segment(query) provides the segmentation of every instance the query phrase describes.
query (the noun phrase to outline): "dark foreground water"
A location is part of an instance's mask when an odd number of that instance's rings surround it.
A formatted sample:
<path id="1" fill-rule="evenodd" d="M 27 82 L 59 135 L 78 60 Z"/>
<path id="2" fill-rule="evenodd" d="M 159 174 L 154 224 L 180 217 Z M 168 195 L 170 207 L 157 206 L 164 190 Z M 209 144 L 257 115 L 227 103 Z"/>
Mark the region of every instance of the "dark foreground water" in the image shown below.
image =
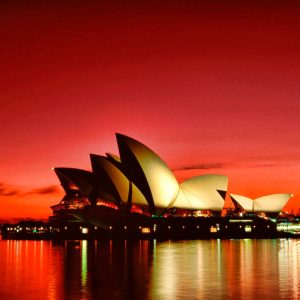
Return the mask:
<path id="1" fill-rule="evenodd" d="M 88 241 L 55 243 L 50 241 L 6 241 L 0 240 L 0 299 L 229 299 L 279 299 L 300 299 L 300 240 L 212 240 L 167 242 L 147 241 L 118 241 Z"/>

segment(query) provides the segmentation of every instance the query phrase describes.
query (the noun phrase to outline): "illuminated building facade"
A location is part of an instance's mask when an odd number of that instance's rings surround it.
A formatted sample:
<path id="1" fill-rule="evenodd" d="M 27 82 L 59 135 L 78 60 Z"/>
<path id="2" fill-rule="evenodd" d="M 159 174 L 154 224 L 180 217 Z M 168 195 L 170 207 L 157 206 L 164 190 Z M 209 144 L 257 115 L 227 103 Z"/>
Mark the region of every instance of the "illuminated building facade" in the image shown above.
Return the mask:
<path id="1" fill-rule="evenodd" d="M 172 218 L 201 216 L 220 217 L 224 205 L 228 184 L 228 176 L 211 174 L 193 177 L 179 184 L 173 173 L 161 158 L 149 148 L 140 142 L 128 136 L 116 134 L 119 151 L 119 156 L 108 153 L 104 156 L 94 154 L 90 155 L 92 171 L 70 168 L 53 168 L 66 194 L 59 204 L 52 206 L 53 214 L 51 220 L 62 218 L 76 218 L 107 229 L 114 224 L 124 224 L 128 222 L 147 222 L 151 219 L 162 217 Z M 291 196 L 290 194 L 271 195 L 252 200 L 248 198 L 231 194 L 231 198 L 237 210 L 241 212 L 267 213 L 278 214 Z M 218 230 L 216 226 L 211 230 Z"/>

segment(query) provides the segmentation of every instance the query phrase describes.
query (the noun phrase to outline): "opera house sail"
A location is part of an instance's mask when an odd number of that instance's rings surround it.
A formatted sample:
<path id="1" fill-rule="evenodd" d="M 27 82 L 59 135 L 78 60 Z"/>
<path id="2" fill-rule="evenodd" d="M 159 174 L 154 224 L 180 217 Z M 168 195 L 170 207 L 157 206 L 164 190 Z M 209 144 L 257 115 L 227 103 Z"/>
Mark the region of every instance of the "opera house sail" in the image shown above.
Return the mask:
<path id="1" fill-rule="evenodd" d="M 230 196 L 235 205 L 245 212 L 259 213 L 268 214 L 276 217 L 280 213 L 282 209 L 287 203 L 289 199 L 294 195 L 290 194 L 273 194 L 257 198 L 253 200 L 250 198 L 243 196 L 232 194 Z"/>
<path id="2" fill-rule="evenodd" d="M 170 229 L 171 225 L 186 217 L 195 218 L 204 216 L 207 220 L 213 218 L 221 218 L 221 212 L 224 216 L 224 205 L 227 194 L 228 182 L 228 176 L 217 174 L 206 174 L 193 177 L 179 184 L 174 174 L 163 160 L 152 150 L 140 142 L 130 137 L 116 133 L 119 155 L 108 153 L 104 155 L 90 154 L 91 171 L 72 168 L 53 168 L 66 194 L 60 203 L 51 207 L 53 211 L 52 221 L 63 219 L 85 221 L 105 229 L 110 229 L 118 225 L 126 227 L 128 222 L 135 224 L 141 223 L 155 225 L 152 221 L 162 218 L 172 222 L 165 228 Z M 254 200 L 246 197 L 230 194 L 231 200 L 235 207 L 235 211 L 243 214 L 252 213 L 264 213 L 271 216 L 278 215 L 292 194 L 278 194 L 265 196 Z M 212 232 L 220 230 L 220 226 L 218 222 L 209 227 Z"/>

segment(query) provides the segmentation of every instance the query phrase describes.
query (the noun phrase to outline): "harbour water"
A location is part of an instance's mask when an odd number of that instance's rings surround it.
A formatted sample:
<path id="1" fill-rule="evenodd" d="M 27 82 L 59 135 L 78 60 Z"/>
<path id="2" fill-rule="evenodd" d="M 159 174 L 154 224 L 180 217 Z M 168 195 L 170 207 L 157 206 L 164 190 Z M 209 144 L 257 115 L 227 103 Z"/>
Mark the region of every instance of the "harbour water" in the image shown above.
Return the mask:
<path id="1" fill-rule="evenodd" d="M 181 241 L 166 241 L 162 242 L 145 240 L 139 241 L 66 241 L 58 242 L 48 241 L 0 240 L 0 299 L 263 299 L 300 299 L 300 240 L 294 239 L 264 239 L 258 240 L 242 239 L 240 240 L 203 240 Z"/>

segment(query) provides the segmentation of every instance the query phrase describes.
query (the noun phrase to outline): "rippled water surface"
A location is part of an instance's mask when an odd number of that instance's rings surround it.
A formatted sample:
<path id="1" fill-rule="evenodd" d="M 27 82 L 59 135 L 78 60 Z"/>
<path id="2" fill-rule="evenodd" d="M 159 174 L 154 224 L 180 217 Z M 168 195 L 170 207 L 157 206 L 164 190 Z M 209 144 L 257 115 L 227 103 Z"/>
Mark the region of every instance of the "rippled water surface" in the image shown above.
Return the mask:
<path id="1" fill-rule="evenodd" d="M 185 299 L 271 299 L 300 299 L 300 240 L 213 240 L 164 242 L 150 241 L 97 241 L 63 242 L 59 243 L 48 241 L 6 241 L 0 240 L 0 299 Z"/>

